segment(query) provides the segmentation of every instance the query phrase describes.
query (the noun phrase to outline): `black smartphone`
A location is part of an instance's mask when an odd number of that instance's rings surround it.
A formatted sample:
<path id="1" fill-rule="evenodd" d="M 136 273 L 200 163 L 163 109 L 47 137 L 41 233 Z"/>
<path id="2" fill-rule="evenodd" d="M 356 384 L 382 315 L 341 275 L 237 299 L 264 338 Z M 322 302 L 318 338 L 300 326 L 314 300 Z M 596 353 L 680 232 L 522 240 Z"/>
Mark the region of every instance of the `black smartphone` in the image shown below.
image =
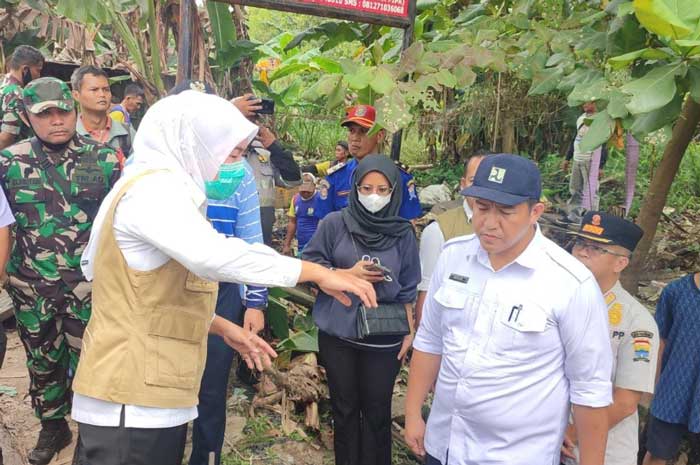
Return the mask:
<path id="1" fill-rule="evenodd" d="M 391 270 L 388 268 L 378 264 L 373 263 L 372 265 L 369 265 L 364 268 L 370 271 L 381 272 L 382 272 L 386 274 L 391 274 Z"/>
<path id="2" fill-rule="evenodd" d="M 266 99 L 261 99 L 261 103 L 260 104 L 262 108 L 256 112 L 258 113 L 256 114 L 270 115 L 274 114 L 275 107 L 275 103 L 274 100 Z"/>

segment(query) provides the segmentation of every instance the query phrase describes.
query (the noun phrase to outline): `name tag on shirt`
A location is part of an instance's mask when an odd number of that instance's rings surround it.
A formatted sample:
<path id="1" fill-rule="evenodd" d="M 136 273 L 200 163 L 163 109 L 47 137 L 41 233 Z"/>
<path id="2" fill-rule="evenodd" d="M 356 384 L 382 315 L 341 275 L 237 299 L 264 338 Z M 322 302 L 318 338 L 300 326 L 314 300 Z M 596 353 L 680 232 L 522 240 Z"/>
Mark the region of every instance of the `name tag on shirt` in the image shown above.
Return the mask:
<path id="1" fill-rule="evenodd" d="M 434 295 L 434 299 L 442 306 L 448 309 L 464 309 L 469 297 L 478 295 L 482 291 L 483 283 L 477 279 L 473 279 L 470 277 L 454 273 L 451 273 L 447 279 L 444 278 L 441 286 Z"/>

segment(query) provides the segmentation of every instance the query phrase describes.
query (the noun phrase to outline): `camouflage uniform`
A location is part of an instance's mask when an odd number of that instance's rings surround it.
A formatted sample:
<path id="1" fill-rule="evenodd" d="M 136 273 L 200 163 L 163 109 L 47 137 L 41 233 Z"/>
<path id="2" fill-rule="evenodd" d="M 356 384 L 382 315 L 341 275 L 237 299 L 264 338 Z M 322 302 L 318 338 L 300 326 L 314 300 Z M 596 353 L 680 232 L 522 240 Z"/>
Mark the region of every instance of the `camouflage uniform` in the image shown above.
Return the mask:
<path id="1" fill-rule="evenodd" d="M 22 95 L 22 83 L 15 78 L 10 74 L 6 74 L 0 84 L 0 132 L 4 132 L 16 136 L 16 140 L 20 141 L 32 136 L 31 129 L 21 120 L 20 115 L 23 110 Z"/>
<path id="2" fill-rule="evenodd" d="M 27 354 L 32 404 L 40 420 L 62 419 L 70 410 L 70 386 L 78 361 L 82 335 L 91 311 L 90 286 L 84 279 L 80 267 L 80 258 L 89 238 L 92 223 L 101 202 L 122 173 L 116 152 L 111 148 L 89 142 L 76 134 L 65 149 L 54 153 L 35 138 L 18 143 L 0 153 L 0 180 L 16 218 L 15 243 L 7 269 L 10 280 L 7 289 L 14 303 L 19 333 Z M 48 85 L 57 86 L 60 81 L 54 80 L 47 85 L 43 78 L 28 85 L 24 92 L 25 106 L 34 113 L 40 112 L 42 103 L 46 100 L 42 95 Z M 60 83 L 64 100 L 50 102 L 55 107 L 72 110 L 73 104 L 67 85 Z"/>

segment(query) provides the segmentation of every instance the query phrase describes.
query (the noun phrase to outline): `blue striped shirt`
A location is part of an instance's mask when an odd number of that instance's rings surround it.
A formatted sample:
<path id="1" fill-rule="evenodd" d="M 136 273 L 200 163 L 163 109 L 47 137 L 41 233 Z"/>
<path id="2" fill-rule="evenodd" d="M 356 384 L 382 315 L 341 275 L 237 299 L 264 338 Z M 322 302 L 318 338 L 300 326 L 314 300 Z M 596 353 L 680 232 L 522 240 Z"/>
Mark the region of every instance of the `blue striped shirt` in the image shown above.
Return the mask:
<path id="1" fill-rule="evenodd" d="M 237 237 L 251 244 L 256 243 L 263 243 L 258 194 L 254 176 L 251 167 L 246 163 L 246 175 L 234 195 L 223 201 L 209 199 L 208 203 L 207 216 L 215 229 L 228 237 Z M 268 293 L 266 288 L 251 286 L 246 286 L 245 291 L 246 308 L 267 308 Z"/>

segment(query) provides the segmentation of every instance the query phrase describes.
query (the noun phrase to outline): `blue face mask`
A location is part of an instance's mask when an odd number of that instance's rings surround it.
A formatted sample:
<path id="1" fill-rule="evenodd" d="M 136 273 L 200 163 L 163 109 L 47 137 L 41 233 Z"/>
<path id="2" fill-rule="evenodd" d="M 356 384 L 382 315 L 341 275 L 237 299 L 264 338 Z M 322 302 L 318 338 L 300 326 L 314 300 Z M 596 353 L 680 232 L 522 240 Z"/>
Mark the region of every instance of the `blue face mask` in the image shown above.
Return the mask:
<path id="1" fill-rule="evenodd" d="M 224 164 L 220 167 L 218 179 L 211 181 L 205 181 L 206 194 L 209 199 L 216 200 L 225 200 L 229 198 L 234 194 L 244 178 L 246 173 L 245 164 L 244 160 L 234 163 Z"/>

